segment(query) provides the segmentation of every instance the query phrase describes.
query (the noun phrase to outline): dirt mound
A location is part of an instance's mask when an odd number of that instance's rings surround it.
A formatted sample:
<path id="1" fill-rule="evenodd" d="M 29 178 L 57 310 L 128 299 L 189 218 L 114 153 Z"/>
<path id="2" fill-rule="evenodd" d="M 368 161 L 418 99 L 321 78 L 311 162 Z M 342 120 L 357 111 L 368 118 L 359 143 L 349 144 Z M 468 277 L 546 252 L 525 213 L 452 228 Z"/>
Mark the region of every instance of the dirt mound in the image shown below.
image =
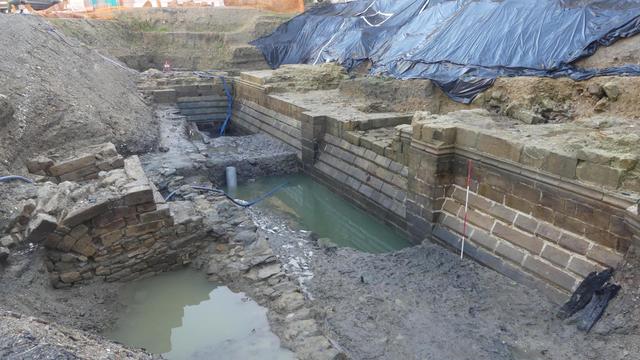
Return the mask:
<path id="1" fill-rule="evenodd" d="M 0 94 L 6 95 L 13 110 L 13 116 L 0 123 L 0 168 L 19 168 L 24 160 L 46 150 L 58 148 L 73 148 L 105 142 L 114 142 L 122 153 L 141 152 L 150 148 L 156 143 L 157 134 L 152 125 L 152 112 L 139 95 L 135 84 L 136 72 L 62 35 L 53 29 L 49 23 L 38 17 L 0 14 L 0 46 L 3 50 L 0 54 Z"/>

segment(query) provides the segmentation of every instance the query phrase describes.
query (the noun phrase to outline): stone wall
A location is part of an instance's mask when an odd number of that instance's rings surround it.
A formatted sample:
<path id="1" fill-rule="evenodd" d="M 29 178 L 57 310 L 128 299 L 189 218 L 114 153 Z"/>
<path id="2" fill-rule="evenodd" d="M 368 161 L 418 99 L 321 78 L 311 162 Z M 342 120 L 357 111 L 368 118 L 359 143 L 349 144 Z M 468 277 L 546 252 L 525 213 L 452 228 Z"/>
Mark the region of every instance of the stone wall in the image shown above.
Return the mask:
<path id="1" fill-rule="evenodd" d="M 169 270 L 189 262 L 202 244 L 206 234 L 202 229 L 202 217 L 180 202 L 167 204 L 146 177 L 136 156 L 126 160 L 123 169 L 118 169 L 102 174 L 96 183 L 82 185 L 73 191 L 80 191 L 84 188 L 96 187 L 97 191 L 92 193 L 88 189 L 87 202 L 79 201 L 69 209 L 65 204 L 60 204 L 50 212 L 57 224 L 55 230 L 47 235 L 43 245 L 47 248 L 47 265 L 52 283 L 56 287 L 65 287 L 80 281 L 98 278 L 106 281 L 129 280 L 146 274 Z M 52 198 L 42 197 L 36 211 L 45 209 L 51 201 L 57 201 L 55 197 L 64 192 L 64 187 L 57 189 Z"/>
<path id="2" fill-rule="evenodd" d="M 322 142 L 317 160 L 312 169 L 308 169 L 311 174 L 330 185 L 341 193 L 347 195 L 361 206 L 371 212 L 376 213 L 381 218 L 400 229 L 404 229 L 405 208 L 404 204 L 406 196 L 408 168 L 403 165 L 364 147 L 356 146 L 344 140 L 326 133 Z"/>
<path id="3" fill-rule="evenodd" d="M 234 102 L 233 111 L 232 128 L 241 132 L 254 133 L 266 133 L 295 148 L 298 152 L 298 157 L 301 158 L 301 125 L 299 120 L 281 114 L 250 101 L 239 99 Z"/>
<path id="4" fill-rule="evenodd" d="M 134 156 L 123 160 L 115 151 L 112 144 L 103 144 L 87 149 L 78 157 L 51 164 L 41 170 L 50 174 L 62 176 L 78 173 L 77 169 L 87 167 L 89 163 L 109 159 L 119 159 L 118 163 L 108 162 L 120 167 L 107 171 L 102 171 L 88 178 L 82 177 L 76 181 L 46 182 L 38 187 L 37 202 L 26 204 L 23 213 L 27 220 L 20 233 L 26 242 L 37 244 L 42 243 L 47 250 L 47 267 L 53 286 L 59 288 L 71 286 L 76 283 L 97 279 L 106 281 L 127 280 L 177 268 L 191 261 L 211 238 L 205 229 L 203 211 L 197 210 L 193 202 L 179 202 L 166 203 L 161 195 L 145 174 L 138 158 Z M 213 240 L 223 234 L 214 234 Z"/>
<path id="5" fill-rule="evenodd" d="M 618 266 L 632 243 L 640 238 L 638 215 L 627 210 L 637 192 L 635 177 L 637 158 L 634 154 L 616 153 L 587 146 L 576 151 L 585 135 L 597 128 L 601 137 L 608 134 L 597 124 L 562 124 L 527 128 L 535 137 L 528 136 L 513 119 L 491 115 L 485 111 L 469 110 L 440 115 L 417 113 L 410 125 L 405 124 L 401 114 L 358 120 L 338 119 L 318 108 L 310 111 L 282 96 L 271 94 L 263 85 L 240 81 L 236 90 L 240 102 L 252 100 L 263 108 L 299 121 L 302 166 L 304 171 L 383 220 L 406 232 L 414 242 L 436 241 L 459 251 L 462 240 L 466 178 L 469 160 L 473 169 L 465 255 L 522 283 L 540 290 L 559 302 L 564 300 L 590 272 Z M 265 131 L 257 126 L 253 131 Z"/>
<path id="6" fill-rule="evenodd" d="M 580 281 L 591 272 L 608 267 L 617 267 L 631 244 L 632 230 L 628 225 L 628 213 L 626 209 L 631 203 L 625 196 L 584 182 L 558 176 L 558 172 L 571 170 L 566 157 L 554 154 L 553 149 L 546 150 L 545 170 L 529 167 L 517 162 L 521 157 L 523 145 L 519 146 L 501 137 L 486 134 L 486 128 L 478 128 L 437 118 L 430 118 L 414 122 L 410 156 L 409 193 L 407 205 L 407 220 L 409 233 L 417 237 L 426 232 L 432 238 L 458 250 L 462 243 L 466 178 L 469 164 L 472 169 L 465 251 L 467 255 L 521 282 L 537 288 L 560 301 L 576 288 Z M 475 115 L 464 113 L 472 124 Z"/>

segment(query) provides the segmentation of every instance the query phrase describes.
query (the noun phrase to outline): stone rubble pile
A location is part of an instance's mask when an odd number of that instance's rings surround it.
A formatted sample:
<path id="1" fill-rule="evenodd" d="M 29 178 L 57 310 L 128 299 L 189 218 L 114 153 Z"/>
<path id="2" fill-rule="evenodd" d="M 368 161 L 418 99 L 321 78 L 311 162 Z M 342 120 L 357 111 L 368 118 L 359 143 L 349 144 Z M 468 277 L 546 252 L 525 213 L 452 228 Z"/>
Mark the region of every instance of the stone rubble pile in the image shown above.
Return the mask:
<path id="1" fill-rule="evenodd" d="M 102 171 L 107 171 L 123 167 L 124 163 L 124 158 L 118 154 L 115 145 L 111 143 L 105 143 L 85 148 L 82 152 L 74 156 L 58 160 L 49 157 L 41 156 L 31 160 L 27 161 L 27 167 L 30 173 L 38 175 L 51 177 L 58 182 L 67 181 L 80 181 L 94 179 L 98 178 L 98 174 Z"/>
<path id="2" fill-rule="evenodd" d="M 287 275 L 262 232 L 240 232 L 227 243 L 218 243 L 209 258 L 207 272 L 210 281 L 216 282 L 233 283 L 241 279 L 250 286 L 245 287 L 250 296 L 260 304 L 266 306 L 270 309 L 268 316 L 275 325 L 274 331 L 280 336 L 283 346 L 294 350 L 300 359 L 346 359 L 345 355 L 338 350 L 323 334 L 320 326 L 316 320 L 315 315 L 305 304 L 305 298 L 299 287 Z"/>
<path id="3" fill-rule="evenodd" d="M 101 164 L 119 167 L 108 171 L 101 171 L 95 174 L 96 179 L 82 182 L 63 181 L 59 184 L 48 182 L 39 186 L 37 201 L 28 201 L 11 231 L 20 241 L 36 244 L 42 243 L 47 250 L 47 266 L 53 286 L 59 288 L 96 278 L 107 281 L 128 280 L 176 268 L 190 262 L 204 243 L 207 234 L 204 228 L 202 215 L 189 203 L 180 202 L 166 203 L 161 195 L 145 175 L 139 160 L 136 156 L 124 159 L 116 153 L 112 144 L 93 147 L 80 157 L 40 168 L 48 174 L 56 174 L 60 179 L 68 175 L 90 177 L 88 169 L 100 169 Z"/>

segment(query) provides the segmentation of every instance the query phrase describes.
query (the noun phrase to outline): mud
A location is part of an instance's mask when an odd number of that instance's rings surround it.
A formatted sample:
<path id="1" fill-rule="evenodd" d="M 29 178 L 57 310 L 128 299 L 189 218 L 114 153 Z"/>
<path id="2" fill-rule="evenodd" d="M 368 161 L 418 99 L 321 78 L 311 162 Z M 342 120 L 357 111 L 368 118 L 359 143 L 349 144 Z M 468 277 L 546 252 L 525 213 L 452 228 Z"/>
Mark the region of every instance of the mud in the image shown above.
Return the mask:
<path id="1" fill-rule="evenodd" d="M 589 335 L 578 331 L 571 320 L 563 322 L 556 318 L 559 306 L 536 292 L 467 259 L 461 261 L 457 255 L 439 245 L 427 243 L 388 254 L 368 254 L 345 248 L 323 248 L 318 245 L 314 234 L 295 228 L 284 218 L 275 214 L 253 209 L 251 213 L 256 223 L 269 234 L 269 242 L 285 264 L 287 272 L 298 279 L 313 310 L 319 314 L 325 332 L 350 358 L 357 359 L 574 359 L 636 359 L 640 334 L 635 322 L 626 322 L 638 311 L 636 285 L 640 278 L 634 271 L 621 275 L 629 284 L 624 295 L 613 303 L 608 313 Z"/>

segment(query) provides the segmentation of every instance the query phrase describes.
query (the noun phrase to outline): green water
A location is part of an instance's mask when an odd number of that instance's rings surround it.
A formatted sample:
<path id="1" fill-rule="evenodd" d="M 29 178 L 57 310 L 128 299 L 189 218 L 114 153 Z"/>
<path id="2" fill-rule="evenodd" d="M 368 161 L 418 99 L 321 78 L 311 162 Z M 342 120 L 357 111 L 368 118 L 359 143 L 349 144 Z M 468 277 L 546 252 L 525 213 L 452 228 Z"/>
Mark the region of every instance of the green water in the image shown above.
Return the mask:
<path id="1" fill-rule="evenodd" d="M 331 191 L 325 186 L 304 175 L 291 175 L 285 176 L 259 178 L 254 182 L 240 184 L 234 196 L 244 200 L 250 200 L 258 197 L 284 182 L 289 182 L 286 186 L 271 197 L 255 206 L 276 211 L 289 217 L 299 228 L 315 232 L 321 237 L 329 238 L 335 243 L 340 246 L 350 247 L 364 252 L 377 253 L 387 252 L 411 246 L 410 242 L 403 234 L 375 218 Z"/>
<path id="2" fill-rule="evenodd" d="M 265 309 L 243 295 L 231 292 L 228 288 L 217 286 L 207 281 L 204 274 L 190 270 L 160 274 L 155 277 L 127 284 L 121 294 L 121 301 L 127 305 L 125 313 L 120 314 L 116 327 L 105 335 L 110 338 L 131 346 L 146 349 L 150 352 L 160 354 L 171 360 L 248 359 L 288 360 L 295 358 L 291 352 L 280 347 L 280 342 L 277 336 L 270 331 Z"/>

